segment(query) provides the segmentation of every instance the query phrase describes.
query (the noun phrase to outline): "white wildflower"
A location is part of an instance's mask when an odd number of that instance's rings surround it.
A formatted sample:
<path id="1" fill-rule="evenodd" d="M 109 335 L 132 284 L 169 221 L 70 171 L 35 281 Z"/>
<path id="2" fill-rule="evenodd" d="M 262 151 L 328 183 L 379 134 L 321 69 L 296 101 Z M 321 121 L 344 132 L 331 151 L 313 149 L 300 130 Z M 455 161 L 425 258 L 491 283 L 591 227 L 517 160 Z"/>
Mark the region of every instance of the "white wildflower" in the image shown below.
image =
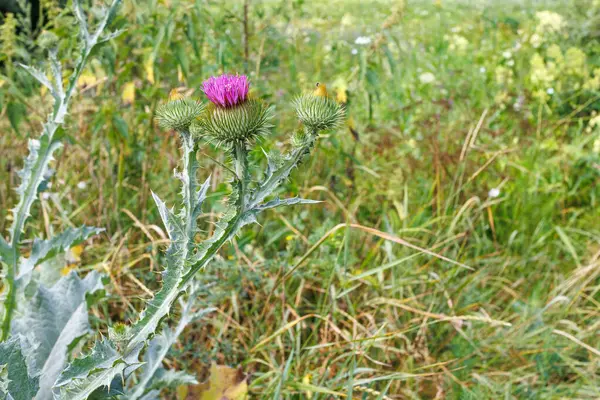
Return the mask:
<path id="1" fill-rule="evenodd" d="M 565 22 L 563 18 L 560 14 L 550 11 L 541 11 L 536 13 L 536 17 L 538 20 L 538 24 L 536 28 L 536 32 L 540 34 L 549 33 L 557 33 L 561 31 L 565 26 Z"/>
<path id="2" fill-rule="evenodd" d="M 488 195 L 491 198 L 497 198 L 500 194 L 500 190 L 497 188 L 493 188 L 489 190 Z"/>
<path id="3" fill-rule="evenodd" d="M 369 45 L 371 42 L 371 38 L 367 36 L 360 36 L 356 38 L 355 43 L 357 45 Z"/>
<path id="4" fill-rule="evenodd" d="M 77 183 L 77 188 L 81 190 L 83 190 L 87 188 L 87 182 L 83 181 L 81 181 Z"/>
<path id="5" fill-rule="evenodd" d="M 435 75 L 429 72 L 428 72 L 421 74 L 419 77 L 419 81 L 423 84 L 428 84 L 433 83 L 436 79 Z"/>
<path id="6" fill-rule="evenodd" d="M 354 48 L 351 50 L 351 54 L 354 55 L 358 54 L 358 50 L 355 48 Z"/>
<path id="7" fill-rule="evenodd" d="M 530 37 L 529 41 L 531 45 L 535 48 L 538 48 L 543 42 L 543 38 L 539 35 L 536 33 L 535 33 Z"/>

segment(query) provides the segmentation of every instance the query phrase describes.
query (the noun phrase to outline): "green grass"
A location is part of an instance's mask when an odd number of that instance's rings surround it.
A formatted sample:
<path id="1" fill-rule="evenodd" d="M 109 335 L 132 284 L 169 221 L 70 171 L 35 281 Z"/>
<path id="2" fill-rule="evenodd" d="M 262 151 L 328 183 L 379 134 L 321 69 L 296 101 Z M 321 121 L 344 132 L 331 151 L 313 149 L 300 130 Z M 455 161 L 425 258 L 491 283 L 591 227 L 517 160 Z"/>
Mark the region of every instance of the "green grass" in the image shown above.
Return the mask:
<path id="1" fill-rule="evenodd" d="M 116 22 L 128 30 L 99 51 L 90 75 L 102 79 L 101 85 L 81 90 L 66 131 L 71 140 L 58 156 L 49 196 L 43 196 L 29 231 L 42 235 L 60 227 L 85 223 L 108 229 L 87 245 L 77 266 L 83 271 L 97 269 L 110 275 L 110 296 L 94 311 L 96 327 L 132 318 L 159 283 L 160 259 L 166 236 L 149 192 L 154 189 L 170 205 L 176 200 L 176 186 L 170 176 L 178 161 L 176 134 L 161 132 L 152 121 L 155 109 L 173 87 L 187 87 L 198 97 L 202 80 L 221 71 L 248 73 L 257 95 L 277 106 L 278 132 L 261 143 L 267 149 L 285 146 L 297 126 L 291 104 L 294 96 L 318 82 L 348 87 L 348 112 L 355 123 L 358 141 L 346 126 L 323 137 L 314 156 L 296 171 L 284 191 L 325 202 L 268 214 L 229 245 L 204 273 L 218 284 L 206 299 L 220 309 L 213 317 L 188 329 L 168 361 L 201 376 L 210 360 L 241 366 L 251 375 L 251 399 L 330 399 L 334 398 L 411 399 L 591 399 L 600 397 L 600 144 L 600 126 L 587 130 L 593 111 L 600 108 L 598 88 L 583 88 L 600 64 L 600 48 L 594 27 L 600 10 L 593 1 L 534 3 L 409 2 L 404 7 L 391 1 L 251 2 L 249 18 L 249 59 L 244 60 L 242 2 L 130 0 Z M 5 68 L 1 78 L 0 209 L 8 210 L 14 202 L 18 168 L 29 132 L 36 132 L 47 111 L 48 97 L 16 68 Z M 540 100 L 530 63 L 533 53 L 545 54 L 551 44 L 581 49 L 587 56 L 580 72 L 558 72 L 551 82 L 554 93 Z M 536 11 L 554 10 L 568 22 L 560 34 L 543 36 L 546 42 L 536 49 L 524 37 L 536 31 Z M 199 152 L 202 177 L 213 175 L 213 192 L 227 192 L 227 171 L 219 165 L 226 156 L 208 147 Z M 407 247 L 403 240 L 469 267 L 454 264 Z M 137 88 L 131 105 L 122 100 L 123 87 L 132 81 Z M 455 33 L 469 42 L 464 50 L 450 48 Z M 72 41 L 67 23 L 58 32 L 66 49 Z M 513 72 L 509 82 L 498 82 L 499 65 Z M 0 230 L 5 233 L 10 216 L 0 214 Z M 371 45 L 355 45 L 357 36 L 371 37 Z M 419 79 L 427 71 L 436 77 L 431 84 Z M 223 205 L 212 201 L 212 213 L 223 212 Z M 487 194 L 498 187 L 498 198 Z M 208 235 L 212 215 L 205 221 Z"/>

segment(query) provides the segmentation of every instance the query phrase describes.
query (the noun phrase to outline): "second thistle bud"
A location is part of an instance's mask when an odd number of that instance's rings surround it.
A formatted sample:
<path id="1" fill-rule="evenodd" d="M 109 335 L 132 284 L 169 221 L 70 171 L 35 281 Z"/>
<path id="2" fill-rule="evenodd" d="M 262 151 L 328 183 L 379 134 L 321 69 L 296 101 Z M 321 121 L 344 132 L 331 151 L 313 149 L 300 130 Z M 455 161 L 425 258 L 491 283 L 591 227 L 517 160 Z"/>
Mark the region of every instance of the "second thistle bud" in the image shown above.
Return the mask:
<path id="1" fill-rule="evenodd" d="M 294 104 L 299 120 L 311 131 L 316 132 L 334 128 L 340 124 L 344 118 L 345 114 L 344 108 L 333 100 L 328 97 L 326 92 L 325 85 L 321 85 L 317 84 L 317 89 L 312 93 L 301 95 L 295 99 Z"/>
<path id="2" fill-rule="evenodd" d="M 205 107 L 203 104 L 196 100 L 184 98 L 180 98 L 168 101 L 168 102 L 158 107 L 156 113 L 156 120 L 161 127 L 165 129 L 172 129 L 179 132 L 188 131 L 192 122 L 204 111 Z"/>

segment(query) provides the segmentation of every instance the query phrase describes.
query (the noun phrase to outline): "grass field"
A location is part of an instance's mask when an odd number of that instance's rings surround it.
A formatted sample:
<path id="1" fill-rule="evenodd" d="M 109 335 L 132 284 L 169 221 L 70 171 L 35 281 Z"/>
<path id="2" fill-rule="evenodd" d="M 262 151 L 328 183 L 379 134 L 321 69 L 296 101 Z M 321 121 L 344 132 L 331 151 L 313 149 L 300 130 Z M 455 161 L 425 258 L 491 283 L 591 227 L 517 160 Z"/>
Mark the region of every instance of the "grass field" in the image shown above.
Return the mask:
<path id="1" fill-rule="evenodd" d="M 107 230 L 54 262 L 58 272 L 98 270 L 108 276 L 108 295 L 92 309 L 91 325 L 103 334 L 115 322 L 130 322 L 160 285 L 161 258 L 168 239 L 151 195 L 151 189 L 172 205 L 179 194 L 172 172 L 179 162 L 177 135 L 160 129 L 153 121 L 156 109 L 172 89 L 201 98 L 201 81 L 220 72 L 247 73 L 254 94 L 276 106 L 276 130 L 260 142 L 263 149 L 285 149 L 297 124 L 291 103 L 295 96 L 321 82 L 347 106 L 347 124 L 324 135 L 312 157 L 294 172 L 281 194 L 324 201 L 268 212 L 221 251 L 199 279 L 215 283 L 204 301 L 218 308 L 211 316 L 187 328 L 165 363 L 204 378 L 210 361 L 240 367 L 250 375 L 249 398 L 261 399 L 600 399 L 600 117 L 600 1 L 354 1 L 250 1 L 244 18 L 244 2 L 193 0 L 125 0 L 115 24 L 126 31 L 99 49 L 82 77 L 65 130 L 68 140 L 52 166 L 57 172 L 35 206 L 27 237 L 51 235 L 55 230 L 84 223 Z M 17 67 L 17 61 L 33 64 L 45 59 L 39 43 L 2 33 L 0 87 L 0 210 L 0 233 L 8 229 L 27 138 L 34 138 L 50 109 L 50 95 Z M 225 153 L 207 145 L 198 152 L 200 180 L 212 177 L 204 229 L 210 234 L 214 218 L 225 209 L 214 197 L 229 191 Z M 56 33 L 67 64 L 76 40 L 71 13 L 53 7 L 49 31 Z M 179 398 L 197 399 L 194 386 L 179 389 Z M 251 156 L 264 163 L 260 147 Z M 176 393 L 164 391 L 164 399 L 176 398 Z"/>

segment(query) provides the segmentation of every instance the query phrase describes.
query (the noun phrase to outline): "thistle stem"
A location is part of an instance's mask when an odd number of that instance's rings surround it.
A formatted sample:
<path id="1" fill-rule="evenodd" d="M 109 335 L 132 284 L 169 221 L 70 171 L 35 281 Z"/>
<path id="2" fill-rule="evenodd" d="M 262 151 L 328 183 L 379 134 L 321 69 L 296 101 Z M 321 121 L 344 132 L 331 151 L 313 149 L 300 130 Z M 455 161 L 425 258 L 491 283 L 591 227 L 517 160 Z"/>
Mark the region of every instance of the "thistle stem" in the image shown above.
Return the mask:
<path id="1" fill-rule="evenodd" d="M 194 141 L 193 136 L 186 132 L 182 132 L 181 135 L 183 143 L 183 170 L 184 178 L 183 187 L 185 203 L 185 222 L 186 235 L 188 242 L 193 243 L 196 223 L 193 217 L 194 207 L 195 185 L 196 181 L 195 172 L 196 155 L 194 151 Z"/>
<path id="2" fill-rule="evenodd" d="M 209 247 L 204 255 L 201 259 L 191 266 L 188 272 L 183 278 L 179 286 L 179 290 L 185 290 L 197 272 L 208 264 L 224 244 L 235 236 L 248 208 L 246 200 L 249 180 L 248 161 L 248 156 L 245 143 L 241 142 L 236 142 L 232 150 L 235 175 L 234 183 L 238 189 L 238 198 L 236 204 L 236 215 L 227 224 L 221 236 Z"/>
<path id="3" fill-rule="evenodd" d="M 244 142 L 239 141 L 235 143 L 233 156 L 236 175 L 235 181 L 239 191 L 238 206 L 239 213 L 242 213 L 246 211 L 245 206 L 247 189 L 247 185 L 249 180 L 248 171 L 248 163 L 246 146 Z"/>

